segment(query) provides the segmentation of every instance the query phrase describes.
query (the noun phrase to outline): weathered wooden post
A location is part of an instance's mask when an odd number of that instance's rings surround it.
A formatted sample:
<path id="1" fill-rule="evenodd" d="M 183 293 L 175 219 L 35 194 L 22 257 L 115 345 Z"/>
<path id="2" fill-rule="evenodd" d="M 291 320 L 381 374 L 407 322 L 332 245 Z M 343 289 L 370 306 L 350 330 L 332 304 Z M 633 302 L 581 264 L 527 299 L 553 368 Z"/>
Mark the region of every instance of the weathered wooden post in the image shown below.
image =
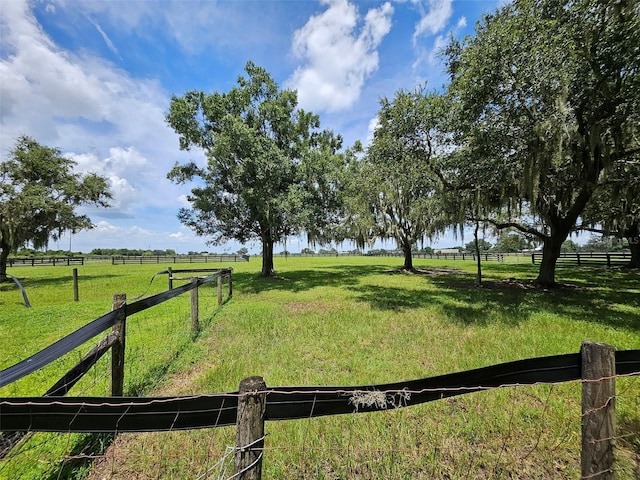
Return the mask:
<path id="1" fill-rule="evenodd" d="M 597 480 L 608 480 L 614 478 L 614 448 L 615 426 L 615 352 L 612 346 L 598 343 L 584 341 L 581 346 L 582 372 L 582 440 L 581 461 L 582 477 Z"/>
<path id="2" fill-rule="evenodd" d="M 233 290 L 232 271 L 234 270 L 230 269 L 228 275 L 229 284 L 228 289 L 228 297 L 231 298 L 233 294 Z"/>
<path id="3" fill-rule="evenodd" d="M 169 290 L 173 289 L 173 285 L 172 268 L 170 267 L 167 268 L 168 276 L 168 288 Z"/>
<path id="4" fill-rule="evenodd" d="M 262 464 L 264 440 L 264 419 L 266 408 L 266 384 L 262 377 L 253 376 L 240 381 L 237 415 L 236 448 L 234 467 L 234 477 L 243 480 L 260 480 Z"/>
<path id="5" fill-rule="evenodd" d="M 199 308 L 198 285 L 198 277 L 192 277 L 191 282 L 194 286 L 191 290 L 191 330 L 194 335 L 199 332 Z"/>
<path id="6" fill-rule="evenodd" d="M 111 396 L 123 396 L 124 378 L 125 351 L 126 329 L 126 313 L 124 308 L 118 317 L 112 331 L 116 333 L 117 337 L 112 346 L 111 387 Z M 126 304 L 126 293 L 114 294 L 112 310 L 118 309 Z"/>
<path id="7" fill-rule="evenodd" d="M 218 305 L 221 305 L 223 300 L 222 293 L 222 272 L 219 272 L 217 279 L 217 295 Z"/>
<path id="8" fill-rule="evenodd" d="M 78 269 L 74 267 L 73 272 L 73 287 L 74 301 L 77 302 L 79 301 L 79 297 L 78 278 Z"/>

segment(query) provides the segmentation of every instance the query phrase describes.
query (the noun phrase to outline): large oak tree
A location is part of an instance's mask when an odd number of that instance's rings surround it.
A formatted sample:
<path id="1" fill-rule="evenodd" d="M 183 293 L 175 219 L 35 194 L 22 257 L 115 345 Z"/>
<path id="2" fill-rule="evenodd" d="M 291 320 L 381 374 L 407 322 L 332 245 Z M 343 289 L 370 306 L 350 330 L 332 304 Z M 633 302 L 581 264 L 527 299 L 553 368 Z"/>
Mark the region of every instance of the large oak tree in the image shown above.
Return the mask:
<path id="1" fill-rule="evenodd" d="M 273 276 L 273 244 L 286 240 L 287 236 L 307 232 L 311 241 L 322 241 L 331 236 L 331 230 L 339 223 L 340 185 L 343 157 L 338 151 L 343 139 L 326 130 L 320 130 L 318 116 L 297 108 L 297 93 L 291 90 L 281 90 L 265 69 L 248 62 L 245 68 L 247 76 L 240 76 L 235 87 L 226 93 L 187 92 L 181 97 L 173 96 L 166 121 L 180 136 L 180 149 L 200 148 L 206 153 L 207 164 L 203 166 L 193 162 L 175 166 L 168 175 L 176 182 L 197 181 L 189 196 L 191 207 L 180 209 L 179 218 L 199 235 L 208 236 L 214 245 L 233 239 L 241 242 L 259 240 L 262 245 L 262 276 Z"/>
<path id="2" fill-rule="evenodd" d="M 9 253 L 29 242 L 37 249 L 46 246 L 51 238 L 56 239 L 65 231 L 75 232 L 93 227 L 89 218 L 76 212 L 77 207 L 86 204 L 108 206 L 107 201 L 111 197 L 106 179 L 95 174 L 81 175 L 73 171 L 75 162 L 62 156 L 59 149 L 43 146 L 28 136 L 20 136 L 5 160 L 0 163 L 0 282 L 7 281 L 7 260 Z"/>
<path id="3" fill-rule="evenodd" d="M 404 270 L 413 270 L 412 250 L 418 243 L 444 229 L 443 209 L 438 198 L 439 180 L 432 166 L 435 149 L 438 145 L 438 132 L 437 127 L 440 110 L 440 96 L 433 94 L 426 94 L 422 88 L 414 91 L 398 91 L 393 100 L 381 99 L 377 125 L 372 143 L 368 147 L 363 158 L 351 163 L 351 218 L 357 242 L 361 247 L 375 239 L 394 239 L 404 255 Z"/>
<path id="4" fill-rule="evenodd" d="M 543 257 L 537 281 L 543 284 L 555 284 L 555 267 L 562 243 L 573 230 L 585 208 L 616 167 L 634 154 L 634 147 L 624 140 L 637 135 L 640 80 L 640 3 L 632 0 L 605 2 L 594 0 L 515 0 L 487 16 L 478 24 L 475 35 L 460 43 L 452 42 L 447 53 L 451 83 L 449 91 L 456 105 L 458 134 L 455 144 L 463 150 L 467 165 L 464 172 L 474 180 L 473 189 L 484 188 L 499 195 L 499 208 L 491 208 L 492 214 L 487 220 L 502 228 L 514 228 L 543 241 Z"/>

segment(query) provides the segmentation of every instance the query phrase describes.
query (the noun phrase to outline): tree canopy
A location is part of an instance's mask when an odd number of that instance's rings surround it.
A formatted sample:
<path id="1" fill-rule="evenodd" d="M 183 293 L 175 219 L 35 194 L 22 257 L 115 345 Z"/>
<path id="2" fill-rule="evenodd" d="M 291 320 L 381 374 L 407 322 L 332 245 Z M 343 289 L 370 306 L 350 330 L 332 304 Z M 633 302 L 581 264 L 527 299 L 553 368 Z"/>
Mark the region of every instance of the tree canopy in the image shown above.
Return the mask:
<path id="1" fill-rule="evenodd" d="M 417 243 L 444 229 L 442 211 L 436 197 L 440 183 L 432 167 L 438 115 L 438 96 L 434 94 L 425 94 L 422 88 L 414 91 L 398 91 L 392 101 L 382 98 L 378 118 L 378 125 L 374 133 L 374 137 L 363 158 L 352 163 L 351 185 L 352 211 L 351 220 L 354 224 L 359 248 L 374 239 L 394 239 L 404 254 L 404 270 L 413 270 L 412 251 Z"/>
<path id="2" fill-rule="evenodd" d="M 577 227 L 577 221 L 592 198 L 620 164 L 627 161 L 637 147 L 624 139 L 637 138 L 639 102 L 640 22 L 639 4 L 633 1 L 605 2 L 586 0 L 563 2 L 552 0 L 514 0 L 479 22 L 475 35 L 460 43 L 452 41 L 447 50 L 448 67 L 451 78 L 449 89 L 455 115 L 456 147 L 464 165 L 451 170 L 457 177 L 463 170 L 467 189 L 483 192 L 478 213 L 489 212 L 485 219 L 500 228 L 514 228 L 543 241 L 543 259 L 537 281 L 546 285 L 555 283 L 555 265 L 563 242 Z"/>
<path id="3" fill-rule="evenodd" d="M 640 152 L 618 163 L 601 187 L 599 192 L 586 208 L 582 216 L 584 229 L 621 239 L 626 239 L 631 253 L 630 267 L 640 268 Z"/>
<path id="4" fill-rule="evenodd" d="M 172 98 L 166 121 L 180 135 L 180 149 L 201 148 L 207 155 L 207 165 L 192 163 L 174 166 L 168 176 L 176 182 L 197 181 L 188 198 L 192 207 L 180 209 L 179 218 L 199 235 L 209 236 L 214 245 L 234 238 L 241 243 L 258 239 L 262 244 L 262 276 L 273 275 L 273 246 L 290 235 L 306 231 L 311 241 L 322 242 L 339 222 L 339 213 L 343 156 L 339 152 L 343 140 L 328 130 L 320 130 L 319 116 L 298 108 L 296 91 L 281 90 L 265 69 L 248 62 L 245 68 L 247 76 L 240 76 L 235 87 L 228 92 L 207 94 L 200 91 L 188 91 L 184 96 Z"/>
<path id="5" fill-rule="evenodd" d="M 10 252 L 30 242 L 36 249 L 46 246 L 50 239 L 57 239 L 65 231 L 76 232 L 80 230 L 92 228 L 91 220 L 85 215 L 77 214 L 76 207 L 86 204 L 91 204 L 106 207 L 110 195 L 106 179 L 95 174 L 80 175 L 73 171 L 75 162 L 62 156 L 59 149 L 43 146 L 28 136 L 21 136 L 5 160 L 0 163 L 0 281 L 6 281 L 7 258 Z"/>

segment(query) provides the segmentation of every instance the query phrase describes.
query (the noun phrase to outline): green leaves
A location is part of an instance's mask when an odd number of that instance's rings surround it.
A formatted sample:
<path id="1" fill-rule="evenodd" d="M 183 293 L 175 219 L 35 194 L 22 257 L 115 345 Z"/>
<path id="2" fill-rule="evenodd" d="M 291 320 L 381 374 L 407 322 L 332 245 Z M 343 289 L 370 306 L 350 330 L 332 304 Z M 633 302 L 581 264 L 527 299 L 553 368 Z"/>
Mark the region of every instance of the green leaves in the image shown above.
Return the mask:
<path id="1" fill-rule="evenodd" d="M 352 162 L 351 205 L 351 219 L 354 229 L 353 234 L 361 247 L 377 238 L 393 238 L 408 256 L 405 260 L 405 268 L 412 268 L 410 264 L 411 248 L 418 242 L 444 228 L 440 207 L 436 198 L 439 182 L 433 168 L 432 159 L 437 143 L 439 112 L 437 108 L 439 97 L 434 94 L 426 94 L 422 88 L 411 92 L 398 91 L 393 101 L 382 99 L 378 117 L 379 125 L 364 158 Z"/>
<path id="2" fill-rule="evenodd" d="M 95 174 L 89 174 L 83 177 L 73 172 L 74 162 L 62 156 L 58 149 L 42 146 L 30 137 L 23 136 L 17 139 L 15 147 L 0 165 L 0 280 L 6 277 L 6 258 L 10 252 L 30 241 L 36 249 L 46 245 L 50 238 L 57 238 L 66 230 L 75 231 L 93 227 L 88 217 L 76 214 L 75 208 L 86 203 L 106 207 L 111 196 L 105 179 Z"/>
<path id="3" fill-rule="evenodd" d="M 583 0 L 560 2 L 553 0 L 516 0 L 487 16 L 478 25 L 475 36 L 467 38 L 463 43 L 452 42 L 447 51 L 451 80 L 449 94 L 453 104 L 455 140 L 466 179 L 474 179 L 472 186 L 468 180 L 465 190 L 479 192 L 473 210 L 478 214 L 485 211 L 496 224 L 501 216 L 507 224 L 536 235 L 553 247 L 544 252 L 558 255 L 561 243 L 576 226 L 576 221 L 600 188 L 615 171 L 619 162 L 638 147 L 639 77 L 640 6 L 635 1 L 606 2 Z M 552 271 L 544 280 L 554 282 Z"/>
<path id="4" fill-rule="evenodd" d="M 192 208 L 180 210 L 179 219 L 200 235 L 209 236 L 215 244 L 233 238 L 241 242 L 257 239 L 263 243 L 263 275 L 271 274 L 273 267 L 269 251 L 275 243 L 285 240 L 287 236 L 307 231 L 311 238 L 319 240 L 329 237 L 339 203 L 338 175 L 343 158 L 338 152 L 343 140 L 329 131 L 319 131 L 319 117 L 297 108 L 297 96 L 295 91 L 281 90 L 266 71 L 249 61 L 245 68 L 247 76 L 240 76 L 236 86 L 226 93 L 187 92 L 183 97 L 173 97 L 166 121 L 180 136 L 181 149 L 200 148 L 207 154 L 208 162 L 204 169 L 193 164 L 177 165 L 169 173 L 169 178 L 179 183 L 191 180 L 201 180 L 205 186 L 193 188 L 190 198 Z"/>

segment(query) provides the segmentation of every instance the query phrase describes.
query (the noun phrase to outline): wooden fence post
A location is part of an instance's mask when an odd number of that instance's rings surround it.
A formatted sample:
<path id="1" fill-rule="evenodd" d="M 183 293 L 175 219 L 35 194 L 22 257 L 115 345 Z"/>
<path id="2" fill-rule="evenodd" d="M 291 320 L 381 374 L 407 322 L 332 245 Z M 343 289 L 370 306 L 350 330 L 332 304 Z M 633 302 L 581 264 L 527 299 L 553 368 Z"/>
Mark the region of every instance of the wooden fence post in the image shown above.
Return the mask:
<path id="1" fill-rule="evenodd" d="M 217 278 L 217 293 L 218 305 L 222 305 L 222 272 L 220 272 Z"/>
<path id="2" fill-rule="evenodd" d="M 228 297 L 231 298 L 233 294 L 233 286 L 232 275 L 232 271 L 229 271 L 228 278 L 229 282 L 228 291 Z"/>
<path id="3" fill-rule="evenodd" d="M 198 286 L 198 278 L 194 276 L 191 280 L 192 284 L 194 284 L 194 288 L 191 289 L 191 330 L 194 335 L 199 332 L 199 309 Z"/>
<path id="4" fill-rule="evenodd" d="M 262 464 L 264 440 L 264 419 L 266 408 L 266 384 L 262 377 L 250 377 L 240 381 L 239 390 L 237 416 L 236 449 L 234 467 L 234 477 L 243 480 L 260 480 Z"/>
<path id="5" fill-rule="evenodd" d="M 74 301 L 77 302 L 79 301 L 79 297 L 78 278 L 78 269 L 74 267 L 73 272 L 73 283 Z"/>
<path id="6" fill-rule="evenodd" d="M 168 289 L 171 290 L 173 289 L 173 283 L 172 272 L 172 268 L 170 267 L 169 266 L 167 270 L 168 274 Z"/>
<path id="7" fill-rule="evenodd" d="M 117 337 L 112 346 L 111 387 L 111 396 L 123 396 L 124 378 L 126 322 L 126 313 L 123 308 L 123 311 L 116 321 L 115 325 L 113 326 L 112 331 L 116 333 Z M 118 309 L 126 304 L 126 293 L 114 294 L 112 310 Z"/>
<path id="8" fill-rule="evenodd" d="M 615 352 L 613 347 L 603 344 L 584 341 L 581 346 L 582 374 L 582 438 L 581 461 L 582 477 L 597 480 L 608 480 L 614 478 L 614 448 L 615 426 Z"/>

